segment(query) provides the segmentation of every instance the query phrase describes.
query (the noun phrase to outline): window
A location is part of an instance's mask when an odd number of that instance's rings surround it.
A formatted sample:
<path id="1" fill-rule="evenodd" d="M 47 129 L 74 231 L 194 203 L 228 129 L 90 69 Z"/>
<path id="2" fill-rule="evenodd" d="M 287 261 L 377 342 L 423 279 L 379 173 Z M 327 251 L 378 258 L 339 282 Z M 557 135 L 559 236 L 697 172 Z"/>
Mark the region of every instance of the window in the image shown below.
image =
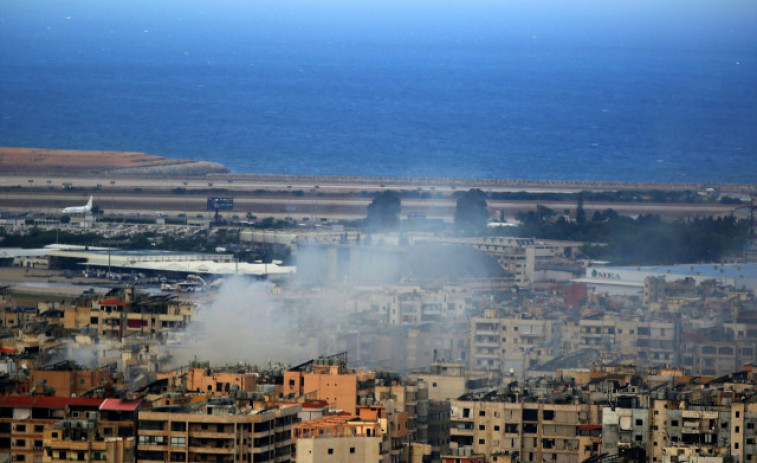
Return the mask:
<path id="1" fill-rule="evenodd" d="M 500 426 L 499 425 L 495 425 L 494 428 L 494 430 L 495 432 L 500 430 Z"/>
<path id="2" fill-rule="evenodd" d="M 482 417 L 486 416 L 486 412 L 484 410 L 480 410 L 482 411 L 479 411 L 479 416 Z"/>
<path id="3" fill-rule="evenodd" d="M 34 432 L 36 433 L 40 433 L 44 431 L 44 426 L 42 425 L 35 425 L 34 428 Z"/>
<path id="4" fill-rule="evenodd" d="M 327 451 L 328 454 L 331 455 L 334 453 L 334 449 L 333 448 L 329 448 Z"/>
<path id="5" fill-rule="evenodd" d="M 643 424 L 643 420 L 641 419 L 636 419 L 635 424 L 636 422 L 636 426 L 642 426 Z"/>
<path id="6" fill-rule="evenodd" d="M 350 454 L 354 454 L 356 451 L 355 447 L 350 447 L 349 452 Z"/>
<path id="7" fill-rule="evenodd" d="M 171 431 L 180 432 L 186 431 L 186 423 L 182 422 L 172 422 L 171 425 Z"/>
<path id="8" fill-rule="evenodd" d="M 26 430 L 26 426 L 22 424 L 16 426 L 16 431 L 19 432 L 25 432 Z"/>
<path id="9" fill-rule="evenodd" d="M 186 438 L 184 437 L 171 437 L 171 438 L 170 442 L 172 446 L 186 446 Z"/>
<path id="10" fill-rule="evenodd" d="M 485 439 L 479 439 L 479 442 L 478 440 L 479 445 L 485 445 Z"/>
<path id="11" fill-rule="evenodd" d="M 480 426 L 479 424 L 479 430 L 481 431 L 485 431 L 486 428 L 485 425 L 481 424 Z"/>
<path id="12" fill-rule="evenodd" d="M 671 426 L 675 427 L 679 426 L 678 421 L 676 420 L 672 420 L 671 422 Z"/>

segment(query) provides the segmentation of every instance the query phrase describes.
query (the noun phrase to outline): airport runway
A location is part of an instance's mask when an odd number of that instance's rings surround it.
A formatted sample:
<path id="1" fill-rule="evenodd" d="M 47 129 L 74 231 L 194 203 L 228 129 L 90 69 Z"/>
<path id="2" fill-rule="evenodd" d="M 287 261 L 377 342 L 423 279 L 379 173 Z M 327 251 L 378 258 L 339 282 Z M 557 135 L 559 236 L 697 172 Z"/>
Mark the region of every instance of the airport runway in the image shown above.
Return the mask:
<path id="1" fill-rule="evenodd" d="M 221 183 L 196 179 L 191 180 L 134 178 L 109 181 L 93 178 L 57 178 L 49 180 L 34 178 L 24 184 L 21 177 L 0 176 L 0 211 L 57 214 L 65 207 L 83 205 L 91 193 L 95 196 L 94 204 L 110 215 L 126 214 L 154 215 L 158 211 L 172 216 L 182 214 L 189 216 L 207 213 L 207 200 L 209 196 L 234 197 L 234 211 L 222 213 L 243 216 L 250 213 L 259 217 L 285 217 L 323 219 L 359 218 L 365 216 L 372 190 L 390 189 L 379 185 L 311 185 L 232 181 Z M 657 214 L 667 219 L 730 215 L 737 206 L 714 203 L 698 204 L 591 202 L 585 201 L 584 208 L 590 214 L 597 210 L 613 209 L 624 215 Z M 430 218 L 452 220 L 456 202 L 450 195 L 457 187 L 420 187 L 420 192 L 433 196 L 427 199 L 405 197 L 402 201 L 402 214 L 421 212 Z M 488 206 L 492 216 L 512 218 L 517 212 L 535 210 L 538 204 L 562 213 L 566 209 L 574 211 L 577 204 L 567 201 L 538 201 L 488 200 Z M 365 196 L 355 196 L 356 192 L 370 192 Z M 405 190 L 419 190 L 408 185 Z M 71 185 L 71 190 L 64 188 L 64 184 Z"/>

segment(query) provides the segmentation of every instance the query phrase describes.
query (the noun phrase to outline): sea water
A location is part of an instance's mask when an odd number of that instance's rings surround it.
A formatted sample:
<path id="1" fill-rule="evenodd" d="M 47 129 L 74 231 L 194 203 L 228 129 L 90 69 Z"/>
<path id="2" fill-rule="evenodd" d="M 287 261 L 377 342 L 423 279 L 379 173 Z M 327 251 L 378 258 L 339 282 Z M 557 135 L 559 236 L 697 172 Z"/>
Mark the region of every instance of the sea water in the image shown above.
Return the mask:
<path id="1" fill-rule="evenodd" d="M 239 173 L 354 175 L 409 177 L 481 177 L 492 178 L 754 183 L 757 164 L 757 16 L 749 2 L 734 2 L 733 12 L 682 4 L 667 17 L 643 16 L 653 10 L 601 10 L 601 2 L 576 3 L 573 9 L 560 9 L 559 3 L 534 2 L 557 9 L 550 14 L 528 10 L 523 2 L 506 3 L 408 2 L 206 2 L 169 0 L 154 8 L 147 2 L 59 2 L 33 0 L 0 4 L 0 146 L 136 151 L 171 157 L 216 161 Z"/>

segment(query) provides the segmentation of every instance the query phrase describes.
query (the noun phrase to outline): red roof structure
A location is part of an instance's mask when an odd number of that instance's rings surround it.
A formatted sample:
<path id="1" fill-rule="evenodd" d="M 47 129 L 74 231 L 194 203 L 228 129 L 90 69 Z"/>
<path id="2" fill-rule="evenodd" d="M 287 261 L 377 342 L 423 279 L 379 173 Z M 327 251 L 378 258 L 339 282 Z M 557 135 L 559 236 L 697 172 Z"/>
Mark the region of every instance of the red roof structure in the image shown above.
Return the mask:
<path id="1" fill-rule="evenodd" d="M 113 411 L 130 411 L 132 412 L 137 410 L 141 404 L 141 400 L 110 399 L 105 399 L 100 406 L 100 410 Z"/>
<path id="2" fill-rule="evenodd" d="M 0 399 L 0 406 L 4 407 L 13 408 L 30 408 L 34 402 L 37 397 L 29 396 L 5 396 Z"/>
<path id="3" fill-rule="evenodd" d="M 601 430 L 602 428 L 602 424 L 590 424 L 586 425 L 581 425 L 576 429 L 579 431 L 590 431 Z"/>
<path id="4" fill-rule="evenodd" d="M 55 397 L 40 396 L 32 406 L 36 408 L 40 408 L 61 409 L 67 407 L 89 407 L 98 408 L 102 403 L 104 399 L 90 398 Z"/>
<path id="5" fill-rule="evenodd" d="M 56 397 L 38 396 L 5 396 L 0 398 L 0 407 L 15 408 L 35 408 L 62 409 L 68 407 L 85 407 L 98 408 L 103 403 L 103 399 L 87 398 Z"/>

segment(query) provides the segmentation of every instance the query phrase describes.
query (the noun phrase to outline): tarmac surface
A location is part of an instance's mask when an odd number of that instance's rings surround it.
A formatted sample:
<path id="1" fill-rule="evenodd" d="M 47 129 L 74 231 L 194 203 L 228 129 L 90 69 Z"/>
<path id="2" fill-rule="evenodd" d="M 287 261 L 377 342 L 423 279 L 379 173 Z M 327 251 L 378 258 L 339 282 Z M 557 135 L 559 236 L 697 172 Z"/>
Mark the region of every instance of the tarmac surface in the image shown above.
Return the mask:
<path id="1" fill-rule="evenodd" d="M 234 211 L 221 213 L 243 217 L 248 213 L 258 217 L 328 219 L 347 219 L 364 217 L 372 195 L 386 189 L 414 191 L 429 198 L 402 198 L 402 213 L 423 212 L 426 217 L 452 221 L 456 201 L 451 195 L 456 192 L 478 187 L 487 192 L 515 191 L 538 192 L 575 192 L 585 190 L 652 189 L 675 190 L 687 189 L 704 190 L 705 185 L 674 184 L 646 184 L 611 182 L 545 182 L 506 180 L 444 179 L 388 179 L 357 177 L 302 177 L 255 175 L 214 175 L 203 177 L 96 176 L 14 175 L 0 175 L 0 211 L 58 214 L 64 207 L 83 205 L 91 193 L 95 198 L 94 204 L 109 215 L 154 215 L 157 211 L 170 216 L 206 216 L 213 213 L 207 209 L 207 197 L 234 197 Z M 584 206 L 588 213 L 611 208 L 622 214 L 658 214 L 667 219 L 730 215 L 738 206 L 717 203 L 697 204 L 593 202 L 585 201 Z M 576 203 L 565 201 L 538 201 L 488 200 L 488 206 L 493 216 L 513 217 L 517 212 L 534 210 L 538 204 L 559 211 L 575 209 Z M 725 185 L 720 187 L 722 192 L 741 197 L 757 194 L 757 185 Z"/>
<path id="2" fill-rule="evenodd" d="M 80 276 L 68 277 L 60 271 L 11 267 L 0 267 L 0 287 L 8 286 L 12 294 L 17 294 L 41 296 L 45 295 L 67 297 L 75 297 L 92 287 L 97 292 L 105 293 L 113 283 L 106 279 L 86 278 Z"/>

